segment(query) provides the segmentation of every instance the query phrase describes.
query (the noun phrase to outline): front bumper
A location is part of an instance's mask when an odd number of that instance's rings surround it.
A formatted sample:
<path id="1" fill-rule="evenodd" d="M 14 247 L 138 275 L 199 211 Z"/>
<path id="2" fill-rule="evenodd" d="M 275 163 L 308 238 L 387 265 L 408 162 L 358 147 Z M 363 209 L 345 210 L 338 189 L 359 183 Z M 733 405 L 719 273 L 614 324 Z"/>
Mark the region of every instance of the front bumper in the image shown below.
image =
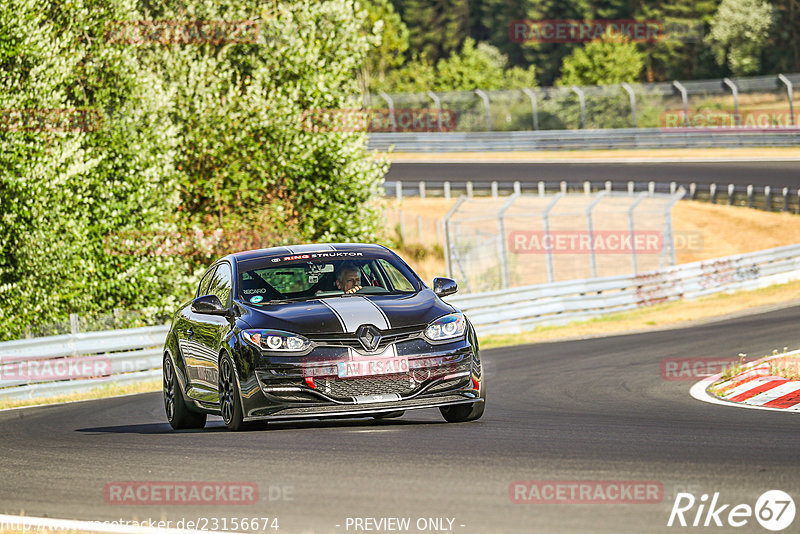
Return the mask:
<path id="1" fill-rule="evenodd" d="M 353 377 L 337 377 L 337 365 L 354 359 L 375 358 L 344 343 L 319 343 L 305 356 L 290 356 L 257 354 L 256 364 L 250 376 L 240 377 L 245 420 L 311 418 L 363 416 L 389 411 L 406 410 L 483 402 L 479 397 L 481 385 L 481 367 L 477 349 L 469 338 L 443 344 L 431 344 L 418 335 L 382 348 L 381 354 L 391 353 L 389 357 L 407 360 L 408 369 L 398 373 Z"/>

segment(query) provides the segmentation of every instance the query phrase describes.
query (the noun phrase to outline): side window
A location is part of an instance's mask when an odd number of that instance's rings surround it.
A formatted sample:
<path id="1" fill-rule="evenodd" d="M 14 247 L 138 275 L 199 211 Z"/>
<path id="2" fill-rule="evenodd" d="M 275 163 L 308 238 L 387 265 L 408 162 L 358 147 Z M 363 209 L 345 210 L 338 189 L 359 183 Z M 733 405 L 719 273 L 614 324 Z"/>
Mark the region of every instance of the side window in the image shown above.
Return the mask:
<path id="1" fill-rule="evenodd" d="M 379 259 L 380 264 L 383 269 L 390 280 L 395 290 L 402 291 L 414 291 L 414 288 L 410 281 L 389 262 L 383 259 Z"/>
<path id="2" fill-rule="evenodd" d="M 209 286 L 214 271 L 213 267 L 207 271 L 207 272 L 203 277 L 200 282 L 196 296 L 197 297 L 203 296 L 209 294 L 208 290 Z"/>
<path id="3" fill-rule="evenodd" d="M 222 304 L 228 308 L 231 304 L 230 300 L 231 286 L 231 273 L 230 266 L 226 263 L 220 263 L 214 273 L 214 274 L 208 289 L 208 294 L 213 294 L 217 296 Z"/>

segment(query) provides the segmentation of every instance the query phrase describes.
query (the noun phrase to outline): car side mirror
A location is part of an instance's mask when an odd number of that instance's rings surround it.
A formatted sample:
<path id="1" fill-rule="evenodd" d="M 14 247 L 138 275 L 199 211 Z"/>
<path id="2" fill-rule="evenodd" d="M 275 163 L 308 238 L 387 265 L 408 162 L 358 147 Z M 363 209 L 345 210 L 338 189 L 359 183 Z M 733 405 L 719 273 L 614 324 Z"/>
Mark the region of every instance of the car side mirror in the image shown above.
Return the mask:
<path id="1" fill-rule="evenodd" d="M 457 282 L 449 278 L 441 277 L 437 277 L 433 279 L 433 291 L 437 296 L 442 297 L 456 293 L 458 290 Z"/>
<path id="2" fill-rule="evenodd" d="M 229 314 L 229 310 L 224 307 L 219 299 L 216 295 L 211 294 L 209 295 L 202 296 L 193 300 L 191 307 L 193 312 L 201 314 L 225 316 Z"/>

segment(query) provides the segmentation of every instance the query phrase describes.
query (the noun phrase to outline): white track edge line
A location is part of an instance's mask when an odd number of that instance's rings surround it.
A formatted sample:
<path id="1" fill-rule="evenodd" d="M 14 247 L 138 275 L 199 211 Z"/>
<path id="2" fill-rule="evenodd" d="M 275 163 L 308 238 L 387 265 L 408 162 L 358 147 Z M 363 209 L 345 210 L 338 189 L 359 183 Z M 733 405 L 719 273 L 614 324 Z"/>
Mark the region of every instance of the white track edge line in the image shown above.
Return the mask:
<path id="1" fill-rule="evenodd" d="M 77 530 L 121 534 L 231 534 L 215 531 L 179 529 L 129 525 L 112 524 L 112 522 L 71 520 L 9 515 L 0 515 L 0 525 L 6 528 L 11 528 L 23 526 L 33 526 L 47 528 L 54 530 Z M 143 521 L 135 521 L 141 525 Z"/>

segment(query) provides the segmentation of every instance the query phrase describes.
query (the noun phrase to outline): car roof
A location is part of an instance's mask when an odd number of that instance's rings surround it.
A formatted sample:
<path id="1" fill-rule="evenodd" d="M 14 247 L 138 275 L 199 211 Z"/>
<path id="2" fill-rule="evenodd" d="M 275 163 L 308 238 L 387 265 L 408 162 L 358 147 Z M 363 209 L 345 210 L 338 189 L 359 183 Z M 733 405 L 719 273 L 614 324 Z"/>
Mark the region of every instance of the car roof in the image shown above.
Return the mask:
<path id="1" fill-rule="evenodd" d="M 375 244 L 353 243 L 322 243 L 318 244 L 299 244 L 245 251 L 230 254 L 222 258 L 237 262 L 273 256 L 305 254 L 311 253 L 336 251 L 341 252 L 388 252 L 387 248 L 383 246 Z"/>

